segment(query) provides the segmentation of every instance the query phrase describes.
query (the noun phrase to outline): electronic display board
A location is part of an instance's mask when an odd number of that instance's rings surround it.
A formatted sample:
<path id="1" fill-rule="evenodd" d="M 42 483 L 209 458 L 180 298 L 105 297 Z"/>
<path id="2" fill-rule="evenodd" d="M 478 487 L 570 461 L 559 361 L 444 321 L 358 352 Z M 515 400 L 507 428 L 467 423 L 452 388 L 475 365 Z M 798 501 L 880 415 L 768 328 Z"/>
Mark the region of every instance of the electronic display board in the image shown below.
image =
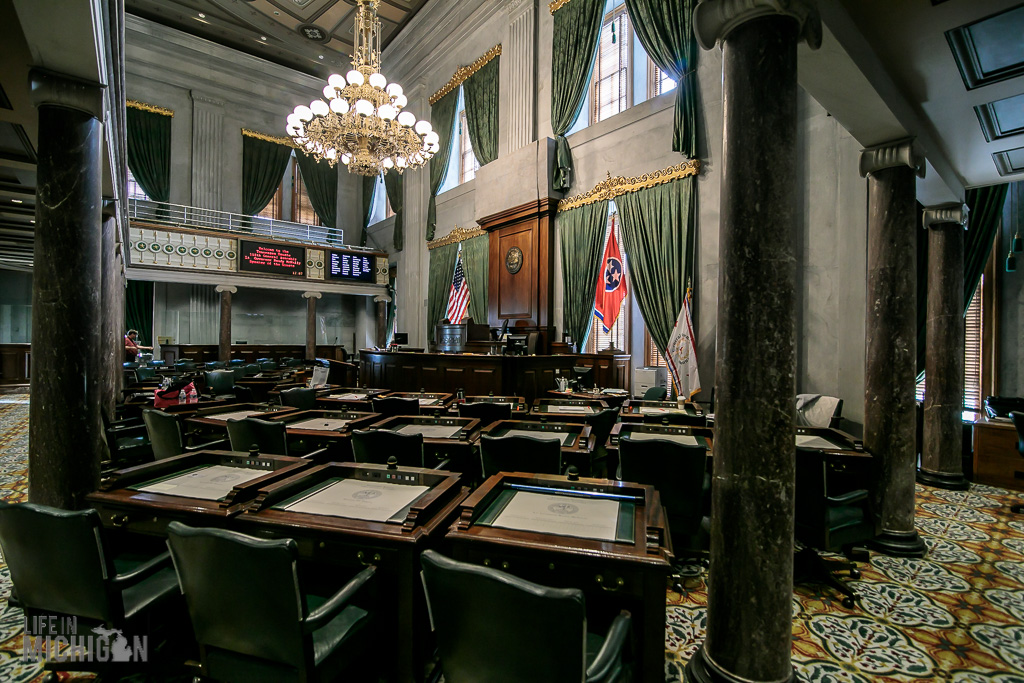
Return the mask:
<path id="1" fill-rule="evenodd" d="M 238 271 L 262 273 L 290 276 L 305 276 L 305 249 L 300 247 L 240 240 Z"/>
<path id="2" fill-rule="evenodd" d="M 331 250 L 329 258 L 329 274 L 332 279 L 337 279 L 371 283 L 375 283 L 375 255 L 367 253 Z"/>

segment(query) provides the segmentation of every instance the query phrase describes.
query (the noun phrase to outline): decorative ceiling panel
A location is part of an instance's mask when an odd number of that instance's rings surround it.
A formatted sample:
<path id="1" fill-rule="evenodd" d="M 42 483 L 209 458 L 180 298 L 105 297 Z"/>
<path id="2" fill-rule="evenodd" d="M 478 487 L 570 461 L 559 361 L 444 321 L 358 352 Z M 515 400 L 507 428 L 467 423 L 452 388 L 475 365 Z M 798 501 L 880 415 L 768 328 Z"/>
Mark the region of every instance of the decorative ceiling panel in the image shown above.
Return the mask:
<path id="1" fill-rule="evenodd" d="M 1018 134 L 1024 133 L 1024 93 L 982 105 L 975 106 L 975 110 L 987 141 L 992 141 Z"/>
<path id="2" fill-rule="evenodd" d="M 1024 5 L 1023 5 L 946 32 L 946 37 L 958 66 L 965 85 L 968 90 L 998 82 L 1024 74 Z"/>

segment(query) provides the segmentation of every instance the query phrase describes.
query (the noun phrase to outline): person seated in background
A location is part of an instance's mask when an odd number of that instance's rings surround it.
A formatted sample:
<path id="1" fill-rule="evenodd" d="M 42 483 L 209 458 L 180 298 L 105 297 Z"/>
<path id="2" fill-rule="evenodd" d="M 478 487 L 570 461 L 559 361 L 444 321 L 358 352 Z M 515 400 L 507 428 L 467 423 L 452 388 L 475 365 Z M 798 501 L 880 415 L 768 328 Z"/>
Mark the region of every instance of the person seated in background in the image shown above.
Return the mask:
<path id="1" fill-rule="evenodd" d="M 125 358 L 125 362 L 136 362 L 139 352 L 143 350 L 153 350 L 153 346 L 148 346 L 140 345 L 137 341 L 138 331 L 134 329 L 130 329 L 124 338 Z"/>

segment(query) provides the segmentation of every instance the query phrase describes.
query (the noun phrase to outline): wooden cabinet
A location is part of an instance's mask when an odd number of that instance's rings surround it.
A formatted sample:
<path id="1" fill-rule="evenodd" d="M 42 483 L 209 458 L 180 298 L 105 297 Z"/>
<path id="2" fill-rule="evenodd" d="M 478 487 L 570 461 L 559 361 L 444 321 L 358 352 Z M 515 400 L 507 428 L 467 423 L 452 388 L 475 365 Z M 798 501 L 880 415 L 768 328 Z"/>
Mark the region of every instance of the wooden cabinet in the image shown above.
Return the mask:
<path id="1" fill-rule="evenodd" d="M 986 484 L 1024 492 L 1024 457 L 1018 452 L 1017 445 L 1018 441 L 1016 431 L 1011 423 L 996 422 L 983 418 L 974 424 L 974 482 Z"/>
<path id="2" fill-rule="evenodd" d="M 28 384 L 30 380 L 31 344 L 0 344 L 0 384 L 10 385 L 15 384 Z"/>

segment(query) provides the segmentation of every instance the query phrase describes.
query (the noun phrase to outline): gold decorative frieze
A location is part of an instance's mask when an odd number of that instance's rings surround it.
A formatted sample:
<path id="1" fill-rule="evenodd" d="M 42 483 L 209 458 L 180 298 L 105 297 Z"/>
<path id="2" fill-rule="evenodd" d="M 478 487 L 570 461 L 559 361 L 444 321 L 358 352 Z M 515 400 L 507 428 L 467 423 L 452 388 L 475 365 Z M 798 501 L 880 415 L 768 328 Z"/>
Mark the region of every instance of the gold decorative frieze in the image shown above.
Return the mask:
<path id="1" fill-rule="evenodd" d="M 245 128 L 241 128 L 243 137 L 249 137 L 269 142 L 283 145 L 295 148 L 296 146 L 291 138 L 287 137 L 278 137 L 272 136 Z"/>
<path id="2" fill-rule="evenodd" d="M 459 67 L 449 81 L 439 90 L 429 98 L 429 104 L 433 105 L 443 97 L 460 86 L 465 80 L 475 73 L 495 57 L 501 54 L 502 50 L 500 43 L 489 50 L 483 55 L 468 66 Z"/>
<path id="3" fill-rule="evenodd" d="M 557 206 L 558 212 L 576 208 L 601 201 L 613 199 L 617 196 L 669 182 L 679 178 L 698 175 L 700 168 L 700 160 L 692 159 L 671 167 L 634 177 L 611 177 L 609 172 L 607 179 L 599 183 L 590 191 L 560 200 Z"/>
<path id="4" fill-rule="evenodd" d="M 552 15 L 553 13 L 568 3 L 571 0 L 554 0 L 549 3 L 549 10 Z"/>
<path id="5" fill-rule="evenodd" d="M 456 225 L 449 233 L 442 237 L 429 242 L 426 247 L 430 250 L 446 245 L 458 243 L 478 236 L 488 234 L 481 228 L 463 228 Z"/>
<path id="6" fill-rule="evenodd" d="M 174 117 L 174 111 L 160 106 L 129 99 L 130 100 L 126 100 L 126 107 L 137 109 L 148 112 L 162 115 L 170 117 Z"/>

